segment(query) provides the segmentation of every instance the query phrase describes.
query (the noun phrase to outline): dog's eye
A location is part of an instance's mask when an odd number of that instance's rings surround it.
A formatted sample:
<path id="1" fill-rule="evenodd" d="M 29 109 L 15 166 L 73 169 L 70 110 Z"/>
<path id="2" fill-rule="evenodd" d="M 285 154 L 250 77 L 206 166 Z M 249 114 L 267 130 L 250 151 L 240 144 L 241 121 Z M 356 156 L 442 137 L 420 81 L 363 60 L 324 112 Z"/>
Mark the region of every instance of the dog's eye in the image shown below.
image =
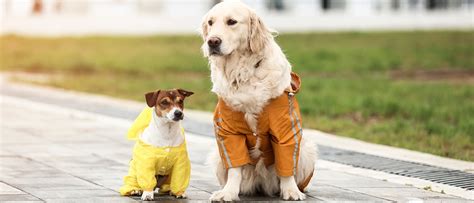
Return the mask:
<path id="1" fill-rule="evenodd" d="M 234 25 L 238 22 L 236 20 L 230 19 L 227 21 L 227 25 L 232 26 L 230 25 Z"/>
<path id="2" fill-rule="evenodd" d="M 168 101 L 164 100 L 160 102 L 162 103 L 160 104 L 164 105 L 168 105 L 170 103 Z"/>
<path id="3" fill-rule="evenodd" d="M 208 23 L 209 26 L 212 26 L 213 23 L 212 20 L 209 20 Z"/>

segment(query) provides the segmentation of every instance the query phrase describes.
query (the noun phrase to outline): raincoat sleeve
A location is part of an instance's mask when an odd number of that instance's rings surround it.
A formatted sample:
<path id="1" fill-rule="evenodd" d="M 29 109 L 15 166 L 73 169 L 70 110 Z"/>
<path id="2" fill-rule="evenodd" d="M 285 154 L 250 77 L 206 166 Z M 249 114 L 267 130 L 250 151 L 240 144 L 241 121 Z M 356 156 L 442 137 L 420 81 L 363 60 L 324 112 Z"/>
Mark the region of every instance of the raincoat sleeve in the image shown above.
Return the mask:
<path id="1" fill-rule="evenodd" d="M 134 154 L 134 158 L 133 158 L 136 165 L 135 168 L 137 169 L 136 171 L 137 181 L 139 186 L 145 191 L 153 191 L 156 186 L 157 182 L 155 175 L 156 169 L 155 171 L 155 167 L 157 163 L 157 159 L 149 155 L 146 151 L 146 149 L 138 147 L 135 151 Z"/>
<path id="2" fill-rule="evenodd" d="M 246 121 L 242 117 L 238 119 L 233 119 L 237 113 L 233 111 L 230 107 L 228 107 L 222 99 L 219 99 L 218 103 L 214 112 L 214 126 L 215 134 L 220 156 L 223 164 L 226 169 L 238 167 L 251 163 L 251 160 L 246 142 L 246 136 L 241 133 L 238 129 L 248 129 Z M 249 129 L 248 133 L 252 133 Z"/>
<path id="3" fill-rule="evenodd" d="M 270 132 L 272 135 L 272 147 L 274 151 L 275 159 L 275 168 L 278 175 L 284 177 L 293 176 L 296 172 L 296 168 L 298 164 L 299 150 L 302 134 L 301 117 L 296 97 L 285 94 L 277 98 L 275 107 L 270 113 L 269 119 L 270 125 Z"/>
<path id="4" fill-rule="evenodd" d="M 190 162 L 188 155 L 186 151 L 182 151 L 182 155 L 179 156 L 177 161 L 173 167 L 171 174 L 171 182 L 170 186 L 171 190 L 171 193 L 176 196 L 181 195 L 184 193 L 189 184 L 191 167 Z"/>
<path id="5" fill-rule="evenodd" d="M 139 136 L 148 125 L 151 120 L 153 109 L 151 108 L 146 107 L 146 108 L 142 110 L 142 111 L 133 123 L 131 127 L 129 129 L 127 134 L 127 138 L 130 140 L 137 140 Z"/>

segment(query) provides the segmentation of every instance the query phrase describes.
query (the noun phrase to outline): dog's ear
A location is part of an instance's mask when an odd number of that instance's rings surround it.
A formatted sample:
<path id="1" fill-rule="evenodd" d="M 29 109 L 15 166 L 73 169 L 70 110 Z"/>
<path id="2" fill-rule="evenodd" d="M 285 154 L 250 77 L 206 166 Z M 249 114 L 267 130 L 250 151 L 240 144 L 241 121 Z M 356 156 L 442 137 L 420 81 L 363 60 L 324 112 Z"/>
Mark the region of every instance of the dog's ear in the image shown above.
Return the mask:
<path id="1" fill-rule="evenodd" d="M 261 19 L 257 15 L 256 13 L 252 12 L 251 11 L 249 22 L 249 29 L 248 38 L 249 48 L 252 53 L 257 53 L 259 52 L 265 47 L 269 40 L 272 36 L 270 32 L 263 23 Z"/>
<path id="2" fill-rule="evenodd" d="M 149 92 L 145 94 L 145 98 L 148 106 L 151 107 L 155 106 L 156 105 L 156 101 L 158 96 L 160 92 L 160 90 L 158 90 L 154 92 Z"/>
<path id="3" fill-rule="evenodd" d="M 188 97 L 194 94 L 194 92 L 189 91 L 181 89 L 177 89 L 178 92 L 185 97 Z"/>
<path id="4" fill-rule="evenodd" d="M 208 15 L 206 14 L 203 18 L 201 24 L 200 33 L 204 41 L 206 40 L 208 33 L 208 25 L 209 27 L 207 20 L 208 22 Z"/>

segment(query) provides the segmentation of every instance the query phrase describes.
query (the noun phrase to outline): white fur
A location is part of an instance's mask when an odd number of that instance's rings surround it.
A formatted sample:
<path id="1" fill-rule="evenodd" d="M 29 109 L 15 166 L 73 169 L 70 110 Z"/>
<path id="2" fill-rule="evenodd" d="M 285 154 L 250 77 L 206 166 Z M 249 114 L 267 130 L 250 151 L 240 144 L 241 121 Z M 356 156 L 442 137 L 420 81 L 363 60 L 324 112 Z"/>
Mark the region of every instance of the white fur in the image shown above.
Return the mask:
<path id="1" fill-rule="evenodd" d="M 315 165 L 317 158 L 317 148 L 315 144 L 312 140 L 303 137 L 300 144 L 300 155 L 298 160 L 297 175 L 292 179 L 286 179 L 286 181 L 281 181 L 279 176 L 278 178 L 274 165 L 266 167 L 261 159 L 255 166 L 251 165 L 246 165 L 242 167 L 242 180 L 240 183 L 240 194 L 245 195 L 254 195 L 258 192 L 257 189 L 260 188 L 262 193 L 268 196 L 274 196 L 280 194 L 281 198 L 288 199 L 298 200 L 302 198 L 301 194 L 293 191 L 299 191 L 296 185 L 297 184 L 304 181 L 314 170 Z M 228 176 L 216 147 L 215 151 L 209 156 L 208 163 L 215 171 L 219 184 L 223 187 L 228 184 L 227 180 Z M 289 184 L 292 180 L 296 184 Z M 306 192 L 310 185 L 309 184 L 305 190 Z"/>
<path id="2" fill-rule="evenodd" d="M 184 192 L 183 194 L 175 196 L 176 198 L 181 199 L 186 199 L 187 197 L 187 196 Z"/>
<path id="3" fill-rule="evenodd" d="M 217 191 L 212 194 L 210 198 L 211 201 L 228 201 L 239 200 L 238 194 L 239 195 L 240 186 L 242 179 L 242 169 L 239 167 L 235 168 L 231 168 L 228 170 L 227 181 L 227 185 L 226 183 L 222 190 Z"/>
<path id="4" fill-rule="evenodd" d="M 143 191 L 143 193 L 141 197 L 141 200 L 148 201 L 150 201 L 154 199 L 154 191 Z"/>
<path id="5" fill-rule="evenodd" d="M 167 115 L 173 113 L 169 113 L 164 117 L 157 117 L 154 107 L 153 109 L 153 114 L 152 119 L 149 125 L 148 125 L 140 136 L 140 139 L 145 143 L 157 147 L 175 147 L 181 145 L 185 139 L 182 135 L 180 122 L 173 121 L 174 114 L 171 116 Z M 169 112 L 175 112 L 173 110 Z"/>
<path id="6" fill-rule="evenodd" d="M 179 108 L 175 107 L 174 107 L 165 115 L 166 117 L 169 121 L 174 121 L 172 120 L 176 118 L 175 117 L 174 113 L 177 111 L 181 111 Z"/>
<path id="7" fill-rule="evenodd" d="M 291 77 L 291 66 L 279 46 L 274 40 L 272 35 L 254 11 L 239 1 L 227 0 L 216 5 L 203 17 L 202 30 L 202 35 L 205 42 L 202 47 L 203 53 L 209 60 L 211 72 L 211 79 L 213 84 L 212 91 L 218 95 L 229 106 L 234 110 L 244 112 L 246 120 L 251 130 L 256 134 L 257 128 L 257 116 L 267 104 L 269 100 L 281 95 L 290 85 Z M 274 166 L 266 167 L 261 159 L 256 166 L 248 165 L 229 169 L 228 174 L 225 169 L 218 154 L 210 156 L 211 162 L 216 170 L 217 177 L 223 189 L 216 192 L 211 196 L 211 200 L 238 200 L 238 194 L 254 195 L 259 187 L 266 194 L 272 196 L 280 192 L 282 199 L 303 200 L 306 196 L 299 191 L 297 184 L 304 181 L 313 171 L 317 156 L 315 144 L 303 138 L 300 144 L 300 153 L 296 176 L 278 178 Z M 217 38 L 222 40 L 220 47 L 221 54 L 215 54 L 211 55 L 207 43 L 210 38 Z M 253 158 L 261 153 L 258 148 L 260 144 L 257 140 L 257 146 L 249 152 Z M 228 19 L 237 20 L 237 24 L 230 26 L 226 24 Z M 207 24 L 211 19 L 212 25 Z"/>
<path id="8" fill-rule="evenodd" d="M 286 200 L 303 200 L 306 198 L 305 194 L 301 193 L 298 188 L 295 181 L 294 176 L 291 176 L 287 177 L 280 177 L 280 185 L 281 197 Z"/>

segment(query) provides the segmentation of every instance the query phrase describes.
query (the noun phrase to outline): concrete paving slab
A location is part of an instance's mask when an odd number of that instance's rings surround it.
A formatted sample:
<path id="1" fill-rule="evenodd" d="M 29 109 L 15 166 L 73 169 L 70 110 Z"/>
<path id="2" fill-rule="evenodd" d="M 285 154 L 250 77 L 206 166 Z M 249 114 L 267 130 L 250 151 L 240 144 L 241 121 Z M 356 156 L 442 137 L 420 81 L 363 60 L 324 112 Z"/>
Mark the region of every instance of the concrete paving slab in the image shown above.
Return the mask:
<path id="1" fill-rule="evenodd" d="M 69 177 L 69 175 L 64 173 L 58 173 L 58 170 L 54 169 L 38 170 L 33 169 L 35 168 L 30 168 L 26 170 L 25 169 L 21 169 L 15 170 L 17 169 L 7 170 L 9 171 L 3 170 L 1 175 L 0 173 L 0 177 L 5 178 L 52 178 L 65 177 Z"/>
<path id="2" fill-rule="evenodd" d="M 73 197 L 79 199 L 83 198 L 96 197 L 117 197 L 117 193 L 108 189 L 61 189 L 59 190 L 40 190 L 28 191 L 32 194 L 38 197 L 41 197 L 41 199 L 64 199 Z"/>
<path id="3" fill-rule="evenodd" d="M 401 188 L 410 187 L 410 186 L 398 184 L 366 177 L 349 174 L 342 173 L 329 170 L 320 170 L 314 175 L 315 182 L 323 184 L 329 184 L 337 187 L 350 188 Z"/>
<path id="4" fill-rule="evenodd" d="M 39 199 L 31 195 L 25 194 L 3 194 L 1 195 L 0 196 L 0 202 L 11 201 L 19 202 L 28 201 L 32 201 L 39 200 Z"/>
<path id="5" fill-rule="evenodd" d="M 367 194 L 361 193 L 346 189 L 334 186 L 321 184 L 314 184 L 308 195 L 315 197 L 320 200 L 323 201 L 341 202 L 345 201 L 364 202 L 390 202 L 390 200 L 373 196 Z"/>
<path id="6" fill-rule="evenodd" d="M 123 198 L 118 195 L 117 190 L 121 185 L 123 176 L 127 173 L 133 142 L 125 140 L 125 133 L 131 121 L 117 118 L 110 118 L 85 112 L 9 97 L 3 97 L 0 101 L 0 107 L 17 108 L 21 107 L 22 111 L 1 111 L 0 116 L 7 119 L 2 119 L 2 128 L 8 129 L 8 135 L 2 133 L 0 137 L 0 181 L 25 193 L 19 194 L 0 194 L 1 200 L 24 200 L 33 201 L 40 200 L 56 202 L 93 202 L 100 201 L 127 202 L 136 201 L 132 198 Z M 392 183 L 372 178 L 331 170 L 330 167 L 322 168 L 317 165 L 316 175 L 312 182 L 312 189 L 308 194 L 308 201 L 369 201 L 379 202 L 400 200 L 405 202 L 411 198 L 426 200 L 466 201 L 449 195 L 416 189 L 408 185 Z M 216 178 L 205 163 L 208 155 L 216 146 L 213 138 L 187 132 L 188 149 L 192 164 L 192 176 L 187 200 L 181 201 L 206 201 L 212 192 L 219 189 Z M 273 198 L 257 196 L 258 197 L 242 197 L 242 201 L 279 201 L 278 197 Z M 169 201 L 175 201 L 173 197 L 163 196 L 158 200 Z M 25 141 L 20 143 L 15 143 L 12 136 Z M 61 126 L 56 129 L 50 125 Z M 28 139 L 32 136 L 40 139 Z M 12 189 L 5 186 L 7 191 Z M 67 137 L 71 138 L 69 143 Z M 21 117 L 21 122 L 17 121 Z"/>
<path id="7" fill-rule="evenodd" d="M 0 182 L 0 195 L 11 195 L 26 194 L 26 193 L 20 190 L 9 185 L 4 183 L 5 182 Z"/>
<path id="8" fill-rule="evenodd" d="M 39 200 L 35 201 L 31 201 L 25 200 L 26 201 L 20 200 L 22 201 L 17 201 L 11 200 L 13 201 L 7 200 L 9 201 L 2 201 L 2 203 L 42 203 L 45 201 Z"/>
<path id="9" fill-rule="evenodd" d="M 95 190 L 102 189 L 102 187 L 96 184 L 86 181 L 82 179 L 70 176 L 71 177 L 61 177 L 57 178 L 53 177 L 41 178 L 2 178 L 2 181 L 5 181 L 18 188 L 21 188 L 22 190 L 30 193 L 36 191 L 50 191 L 73 190 Z"/>
<path id="10" fill-rule="evenodd" d="M 411 187 L 401 188 L 372 188 L 367 187 L 363 188 L 351 188 L 353 191 L 361 193 L 369 193 L 374 196 L 398 202 L 421 201 L 425 201 L 448 202 L 463 201 L 458 198 L 451 196 L 432 192 L 416 188 Z"/>
<path id="11" fill-rule="evenodd" d="M 134 203 L 138 202 L 132 199 L 133 198 L 123 197 L 88 197 L 80 198 L 70 197 L 72 198 L 52 199 L 42 199 L 46 202 L 57 203 L 96 203 L 98 202 L 107 203 L 111 202 L 116 203 Z"/>

